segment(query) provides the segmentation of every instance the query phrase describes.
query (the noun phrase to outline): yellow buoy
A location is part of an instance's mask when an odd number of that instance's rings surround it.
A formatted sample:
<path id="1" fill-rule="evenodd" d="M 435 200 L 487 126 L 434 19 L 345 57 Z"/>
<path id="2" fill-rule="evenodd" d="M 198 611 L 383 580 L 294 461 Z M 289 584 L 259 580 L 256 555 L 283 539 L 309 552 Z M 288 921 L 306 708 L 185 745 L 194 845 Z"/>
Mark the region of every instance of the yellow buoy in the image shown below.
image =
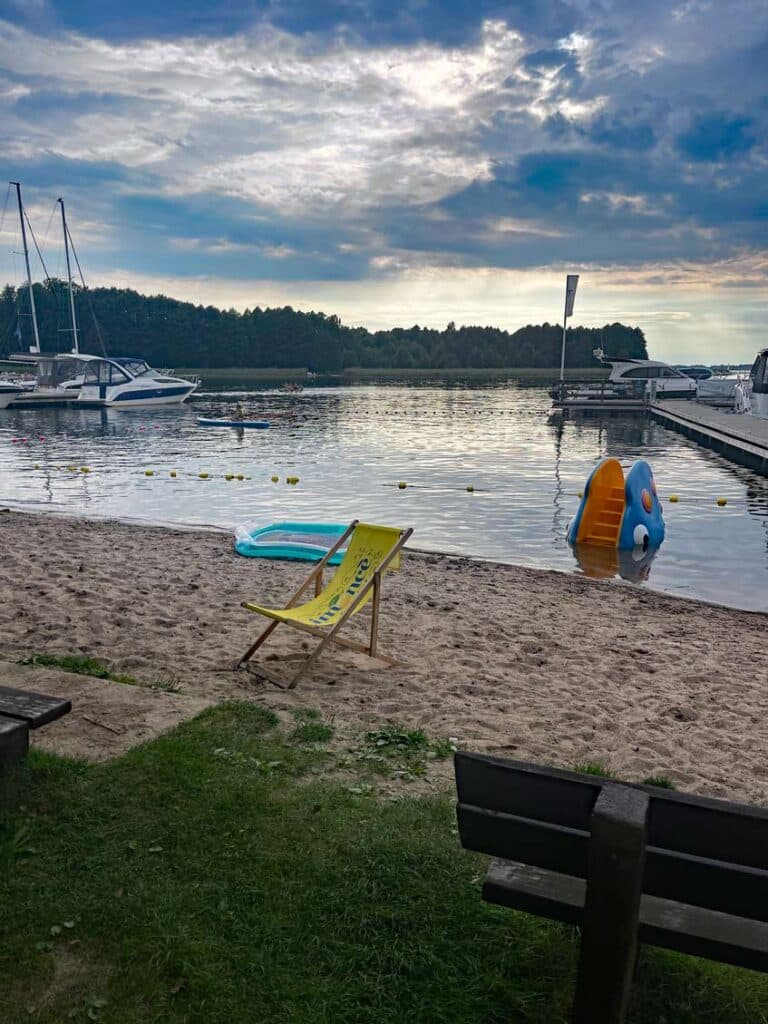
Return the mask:
<path id="1" fill-rule="evenodd" d="M 144 471 L 145 472 L 145 476 L 152 476 L 154 475 L 154 471 L 149 469 Z"/>
<path id="2" fill-rule="evenodd" d="M 225 478 L 227 481 L 231 481 L 234 477 L 234 475 L 230 473 L 231 474 L 225 474 Z"/>
<path id="3" fill-rule="evenodd" d="M 717 505 L 720 507 L 727 505 L 727 499 L 722 497 L 717 499 Z"/>
<path id="4" fill-rule="evenodd" d="M 468 485 L 466 488 L 467 492 L 474 492 L 474 488 L 472 485 Z"/>
<path id="5" fill-rule="evenodd" d="M 401 489 L 405 489 L 407 486 L 406 482 L 399 482 L 398 484 L 398 488 Z"/>
<path id="6" fill-rule="evenodd" d="M 209 475 L 207 472 L 202 472 L 198 474 L 201 479 L 207 479 Z"/>
<path id="7" fill-rule="evenodd" d="M 70 472 L 76 472 L 76 467 L 74 466 L 67 466 L 67 470 Z"/>
<path id="8" fill-rule="evenodd" d="M 577 496 L 581 499 L 582 497 L 583 499 L 583 491 L 579 491 Z"/>
<path id="9" fill-rule="evenodd" d="M 81 472 L 85 474 L 90 473 L 90 468 L 86 466 L 82 466 L 81 468 L 80 466 Z"/>
<path id="10" fill-rule="evenodd" d="M 38 470 L 40 469 L 40 465 L 35 463 L 33 468 L 36 470 Z"/>
<path id="11" fill-rule="evenodd" d="M 669 499 L 668 497 L 669 502 L 673 503 L 677 503 L 679 500 L 679 496 L 675 494 L 669 495 Z"/>
<path id="12" fill-rule="evenodd" d="M 275 475 L 271 476 L 271 481 L 277 483 L 275 482 L 279 482 L 279 477 Z"/>
<path id="13" fill-rule="evenodd" d="M 170 477 L 174 478 L 177 476 L 177 472 L 175 471 L 170 471 Z"/>
<path id="14" fill-rule="evenodd" d="M 244 475 L 242 474 L 237 474 L 236 478 L 239 482 L 240 481 L 244 480 Z"/>

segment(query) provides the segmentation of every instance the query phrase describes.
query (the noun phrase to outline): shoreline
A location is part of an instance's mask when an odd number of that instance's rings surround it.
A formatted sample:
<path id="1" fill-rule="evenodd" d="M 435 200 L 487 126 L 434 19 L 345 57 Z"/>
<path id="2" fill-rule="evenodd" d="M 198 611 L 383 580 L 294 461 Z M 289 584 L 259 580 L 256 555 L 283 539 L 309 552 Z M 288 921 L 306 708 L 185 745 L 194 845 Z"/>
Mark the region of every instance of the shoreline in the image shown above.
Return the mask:
<path id="1" fill-rule="evenodd" d="M 596 760 L 627 780 L 665 774 L 680 789 L 768 804 L 768 681 L 764 657 L 765 613 L 744 611 L 563 573 L 438 554 L 407 552 L 402 572 L 388 575 L 382 600 L 381 649 L 408 663 L 396 670 L 340 648 L 327 651 L 295 691 L 277 690 L 232 666 L 261 629 L 261 621 L 240 607 L 242 599 L 280 604 L 309 572 L 306 563 L 241 558 L 220 530 L 141 525 L 60 515 L 5 511 L 0 516 L 5 555 L 0 565 L 0 658 L 12 661 L 33 653 L 88 655 L 146 683 L 177 681 L 182 694 L 209 699 L 253 699 L 281 712 L 313 707 L 352 730 L 392 721 L 437 737 L 456 736 L 463 747 L 561 767 Z M 302 636 L 285 627 L 263 648 L 266 667 L 283 678 L 303 655 Z M 361 637 L 367 620 L 363 614 L 351 626 L 349 637 Z"/>
<path id="2" fill-rule="evenodd" d="M 641 585 L 616 577 L 610 579 L 594 578 L 575 571 L 541 566 L 530 566 L 516 562 L 506 562 L 480 555 L 421 548 L 408 545 L 407 552 L 418 557 L 433 557 L 466 561 L 475 564 L 496 566 L 548 574 L 580 581 L 647 593 L 717 609 L 728 610 L 768 618 L 768 611 L 678 594 L 656 588 L 649 584 Z M 156 520 L 139 517 L 102 515 L 85 511 L 75 513 L 69 508 L 39 507 L 33 503 L 0 501 L 0 515 L 5 509 L 25 515 L 61 518 L 75 522 L 83 520 L 90 522 L 163 530 L 222 535 L 234 538 L 235 525 L 223 526 L 216 524 L 169 520 Z"/>

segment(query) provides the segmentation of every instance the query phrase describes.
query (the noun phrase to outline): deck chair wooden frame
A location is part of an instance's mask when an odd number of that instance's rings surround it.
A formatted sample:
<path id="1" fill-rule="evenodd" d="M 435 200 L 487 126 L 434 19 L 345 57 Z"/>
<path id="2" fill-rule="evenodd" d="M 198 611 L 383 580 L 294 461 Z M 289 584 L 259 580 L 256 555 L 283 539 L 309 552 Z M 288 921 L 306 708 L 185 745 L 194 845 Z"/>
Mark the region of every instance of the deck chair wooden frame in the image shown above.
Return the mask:
<path id="1" fill-rule="evenodd" d="M 322 639 L 315 649 L 302 663 L 298 671 L 288 683 L 281 682 L 259 668 L 258 674 L 272 684 L 285 689 L 293 689 L 325 648 L 330 643 L 368 655 L 393 666 L 401 664 L 397 660 L 378 652 L 378 634 L 382 580 L 383 575 L 413 533 L 412 527 L 399 531 L 398 538 L 369 579 L 362 587 L 329 630 L 296 621 L 272 620 L 238 662 L 237 668 L 244 667 L 277 627 L 283 623 L 306 633 Z M 287 610 L 294 607 L 314 581 L 314 595 L 319 596 L 323 589 L 323 572 L 330 559 L 343 547 L 361 521 L 355 519 L 313 569 L 306 579 L 291 597 L 282 610 Z M 341 638 L 337 634 L 366 598 L 373 589 L 369 641 L 367 645 Z M 248 602 L 241 602 L 242 606 L 248 608 Z"/>

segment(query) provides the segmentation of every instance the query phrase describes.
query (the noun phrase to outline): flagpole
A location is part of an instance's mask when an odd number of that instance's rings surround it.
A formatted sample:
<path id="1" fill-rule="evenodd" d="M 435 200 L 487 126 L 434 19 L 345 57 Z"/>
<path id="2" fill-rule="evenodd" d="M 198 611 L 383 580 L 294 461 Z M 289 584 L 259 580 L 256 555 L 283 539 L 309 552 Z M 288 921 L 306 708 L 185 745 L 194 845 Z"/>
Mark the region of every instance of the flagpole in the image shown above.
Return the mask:
<path id="1" fill-rule="evenodd" d="M 564 311 L 561 356 L 560 378 L 561 384 L 564 380 L 564 370 L 566 345 L 567 323 L 568 293 L 566 288 L 566 294 Z"/>
<path id="2" fill-rule="evenodd" d="M 561 385 L 561 391 L 564 380 L 564 373 L 567 331 L 567 319 L 573 312 L 575 297 L 579 279 L 579 275 L 572 275 L 568 274 L 566 278 L 565 304 L 564 311 L 561 355 L 560 381 Z"/>

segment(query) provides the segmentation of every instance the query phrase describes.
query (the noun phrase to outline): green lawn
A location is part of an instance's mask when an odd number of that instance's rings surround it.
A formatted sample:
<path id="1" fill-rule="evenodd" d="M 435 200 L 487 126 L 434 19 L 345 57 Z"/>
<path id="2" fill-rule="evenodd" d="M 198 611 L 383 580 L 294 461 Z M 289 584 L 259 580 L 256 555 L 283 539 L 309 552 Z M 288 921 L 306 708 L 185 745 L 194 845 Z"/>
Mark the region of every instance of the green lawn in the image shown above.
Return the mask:
<path id="1" fill-rule="evenodd" d="M 484 862 L 459 848 L 450 798 L 380 799 L 369 784 L 372 770 L 386 771 L 404 755 L 417 775 L 416 747 L 441 757 L 445 744 L 424 745 L 411 734 L 374 733 L 343 761 L 355 775 L 323 782 L 324 769 L 339 762 L 317 717 L 305 716 L 291 728 L 278 727 L 272 715 L 252 705 L 230 704 L 208 711 L 192 722 L 106 766 L 89 766 L 33 752 L 24 764 L 0 780 L 0 985 L 3 1021 L 197 1022 L 201 1024 L 479 1024 L 566 1024 L 578 941 L 570 929 L 482 904 L 478 888 Z M 768 978 L 649 949 L 643 954 L 632 1021 L 638 1024 L 756 1024 L 768 1020 Z"/>

